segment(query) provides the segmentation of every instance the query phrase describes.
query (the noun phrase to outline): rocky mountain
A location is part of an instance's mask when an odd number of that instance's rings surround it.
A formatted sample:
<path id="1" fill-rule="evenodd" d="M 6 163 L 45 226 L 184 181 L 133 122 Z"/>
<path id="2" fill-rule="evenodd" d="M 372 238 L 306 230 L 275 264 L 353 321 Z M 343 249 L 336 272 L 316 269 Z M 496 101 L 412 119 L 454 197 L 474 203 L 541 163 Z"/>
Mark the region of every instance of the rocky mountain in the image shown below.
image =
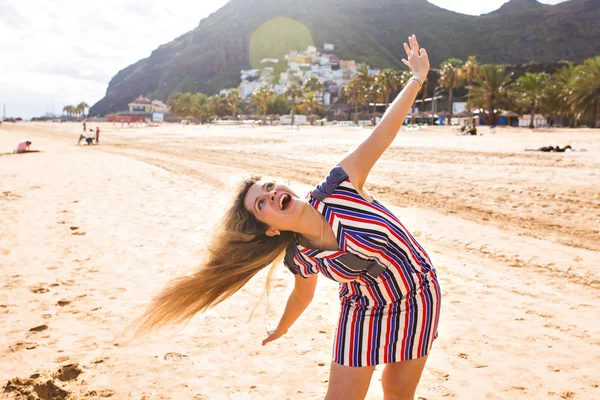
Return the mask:
<path id="1" fill-rule="evenodd" d="M 541 7 L 545 7 L 545 5 L 541 3 L 536 0 L 512 0 L 502 5 L 499 9 L 492 12 L 487 15 L 493 15 L 509 13 L 517 11 L 528 10 Z"/>
<path id="2" fill-rule="evenodd" d="M 512 0 L 503 6 L 504 11 L 476 17 L 448 11 L 423 0 L 230 0 L 226 5 L 200 22 L 197 28 L 154 50 L 150 56 L 118 72 L 109 83 L 106 96 L 90 109 L 90 115 L 101 115 L 126 109 L 129 102 L 138 95 L 165 100 L 169 94 L 180 91 L 214 93 L 220 89 L 238 86 L 240 70 L 251 68 L 264 57 L 279 57 L 289 49 L 302 49 L 311 42 L 320 47 L 325 43 L 335 44 L 335 53 L 343 59 L 354 59 L 378 67 L 402 68 L 403 44 L 409 34 L 415 33 L 423 46 L 427 48 L 433 67 L 449 57 L 465 58 L 474 54 L 483 63 L 519 64 L 532 62 L 551 63 L 560 60 L 580 61 L 600 53 L 600 0 L 572 0 L 553 6 L 536 6 L 534 0 Z"/>

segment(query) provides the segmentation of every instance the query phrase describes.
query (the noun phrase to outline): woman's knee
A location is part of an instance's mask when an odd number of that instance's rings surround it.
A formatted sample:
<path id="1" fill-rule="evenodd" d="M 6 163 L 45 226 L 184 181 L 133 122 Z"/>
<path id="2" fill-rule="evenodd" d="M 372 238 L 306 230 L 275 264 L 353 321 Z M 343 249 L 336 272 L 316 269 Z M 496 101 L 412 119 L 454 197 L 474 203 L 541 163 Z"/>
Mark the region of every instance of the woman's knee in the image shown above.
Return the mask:
<path id="1" fill-rule="evenodd" d="M 398 400 L 413 399 L 426 361 L 427 357 L 423 358 L 400 362 L 386 365 L 382 374 L 382 386 L 384 394 L 384 400 Z"/>
<path id="2" fill-rule="evenodd" d="M 345 366 L 332 362 L 331 366 L 328 389 L 325 400 L 363 400 L 368 390 L 372 374 L 375 368 L 374 366 L 366 367 L 351 367 Z"/>

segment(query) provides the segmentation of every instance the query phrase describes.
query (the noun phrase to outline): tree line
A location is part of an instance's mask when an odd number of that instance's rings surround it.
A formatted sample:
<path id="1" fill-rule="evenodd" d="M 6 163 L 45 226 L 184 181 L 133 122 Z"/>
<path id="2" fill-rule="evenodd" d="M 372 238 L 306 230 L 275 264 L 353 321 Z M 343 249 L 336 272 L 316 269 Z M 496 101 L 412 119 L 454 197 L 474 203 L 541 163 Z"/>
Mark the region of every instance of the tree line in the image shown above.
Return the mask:
<path id="1" fill-rule="evenodd" d="M 284 115 L 291 114 L 293 124 L 296 114 L 308 115 L 311 122 L 316 118 L 324 115 L 325 109 L 320 105 L 316 94 L 323 91 L 323 84 L 314 76 L 302 82 L 292 82 L 288 85 L 284 94 L 276 94 L 270 84 L 261 84 L 251 96 L 248 103 L 243 102 L 240 92 L 236 89 L 231 89 L 226 93 L 209 96 L 203 93 L 175 93 L 170 96 L 167 101 L 173 115 L 184 118 L 192 118 L 204 122 L 217 117 L 221 118 L 229 116 L 233 119 L 237 119 L 238 115 L 242 113 L 258 115 L 262 116 L 263 121 L 267 120 L 267 115 Z"/>
<path id="2" fill-rule="evenodd" d="M 67 105 L 63 107 L 63 112 L 70 118 L 75 116 L 76 117 L 80 117 L 85 116 L 85 110 L 89 108 L 89 106 L 86 102 L 82 102 L 75 106 L 71 105 Z"/>
<path id="3" fill-rule="evenodd" d="M 434 72 L 438 77 L 435 83 L 425 80 L 420 96 L 425 101 L 434 84 L 447 94 L 448 114 L 452 114 L 452 104 L 456 89 L 463 88 L 468 109 L 476 109 L 486 125 L 495 125 L 498 121 L 502 110 L 509 110 L 521 115 L 527 113 L 531 115 L 530 128 L 534 126 L 534 115 L 541 113 L 549 122 L 559 117 L 572 127 L 586 121 L 600 128 L 600 56 L 586 60 L 581 64 L 566 63 L 552 74 L 544 72 L 534 73 L 527 72 L 517 78 L 503 65 L 479 63 L 475 56 L 470 56 L 465 62 L 456 58 L 445 60 Z M 323 93 L 327 88 L 314 76 L 302 82 L 291 81 L 282 95 L 275 94 L 271 85 L 263 84 L 252 94 L 249 103 L 244 103 L 238 90 L 233 89 L 225 94 L 209 96 L 202 93 L 175 93 L 169 97 L 168 102 L 173 114 L 184 118 L 191 117 L 203 121 L 228 115 L 235 119 L 240 112 L 260 114 L 265 121 L 269 114 L 284 115 L 291 114 L 292 124 L 297 113 L 308 115 L 311 122 L 317 117 L 325 115 L 327 110 L 319 104 L 317 93 Z M 379 74 L 369 74 L 368 66 L 362 66 L 346 87 L 341 91 L 337 101 L 349 104 L 354 107 L 354 122 L 358 123 L 359 107 L 366 110 L 364 114 L 373 119 L 378 115 L 374 104 L 384 104 L 387 110 L 391 97 L 406 85 L 411 76 L 410 72 L 384 68 Z"/>

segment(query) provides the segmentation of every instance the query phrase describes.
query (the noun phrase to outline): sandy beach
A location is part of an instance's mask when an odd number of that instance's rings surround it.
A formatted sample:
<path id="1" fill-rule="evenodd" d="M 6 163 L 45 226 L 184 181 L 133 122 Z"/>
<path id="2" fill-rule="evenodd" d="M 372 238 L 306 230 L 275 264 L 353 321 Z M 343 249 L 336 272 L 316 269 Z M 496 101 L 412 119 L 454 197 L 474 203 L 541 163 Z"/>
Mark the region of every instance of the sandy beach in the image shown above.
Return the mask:
<path id="1" fill-rule="evenodd" d="M 285 267 L 278 265 L 269 297 L 264 296 L 266 269 L 233 297 L 185 326 L 159 332 L 132 343 L 125 342 L 122 330 L 143 310 L 144 304 L 172 278 L 190 272 L 203 260 L 203 249 L 231 197 L 231 189 L 240 177 L 252 172 L 288 180 L 298 193 L 306 193 L 370 131 L 338 127 L 305 127 L 195 126 L 170 125 L 138 128 L 88 123 L 101 129 L 100 146 L 75 145 L 82 129 L 79 123 L 37 123 L 0 124 L 0 334 L 0 398 L 25 399 L 32 392 L 46 399 L 63 390 L 69 399 L 320 399 L 325 395 L 338 308 L 337 285 L 321 276 L 314 302 L 287 335 L 263 348 L 267 325 L 276 325 L 294 281 Z M 365 189 L 397 214 L 431 256 L 438 273 L 443 295 L 439 332 L 417 392 L 418 399 L 600 399 L 600 136 L 598 130 L 576 129 L 539 130 L 499 128 L 494 136 L 481 126 L 482 137 L 459 136 L 449 127 L 436 127 L 415 131 L 402 131 L 372 171 Z M 557 153 L 524 152 L 525 148 L 568 144 L 585 152 Z M 367 400 L 382 399 L 380 366 L 374 374 Z M 19 141 L 32 140 L 33 154 L 10 154 Z"/>

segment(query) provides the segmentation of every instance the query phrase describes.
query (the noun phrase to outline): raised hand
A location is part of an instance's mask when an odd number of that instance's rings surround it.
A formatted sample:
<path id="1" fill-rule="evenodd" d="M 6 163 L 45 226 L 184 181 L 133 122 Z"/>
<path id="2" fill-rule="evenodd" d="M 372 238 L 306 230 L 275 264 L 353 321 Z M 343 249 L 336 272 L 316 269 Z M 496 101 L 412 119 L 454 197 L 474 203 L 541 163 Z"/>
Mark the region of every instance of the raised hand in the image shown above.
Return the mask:
<path id="1" fill-rule="evenodd" d="M 414 34 L 408 37 L 409 44 L 404 43 L 404 48 L 407 55 L 407 59 L 402 58 L 402 62 L 409 67 L 414 76 L 418 76 L 421 80 L 425 80 L 430 68 L 428 56 L 426 50 L 423 48 L 420 49 L 416 36 Z"/>

